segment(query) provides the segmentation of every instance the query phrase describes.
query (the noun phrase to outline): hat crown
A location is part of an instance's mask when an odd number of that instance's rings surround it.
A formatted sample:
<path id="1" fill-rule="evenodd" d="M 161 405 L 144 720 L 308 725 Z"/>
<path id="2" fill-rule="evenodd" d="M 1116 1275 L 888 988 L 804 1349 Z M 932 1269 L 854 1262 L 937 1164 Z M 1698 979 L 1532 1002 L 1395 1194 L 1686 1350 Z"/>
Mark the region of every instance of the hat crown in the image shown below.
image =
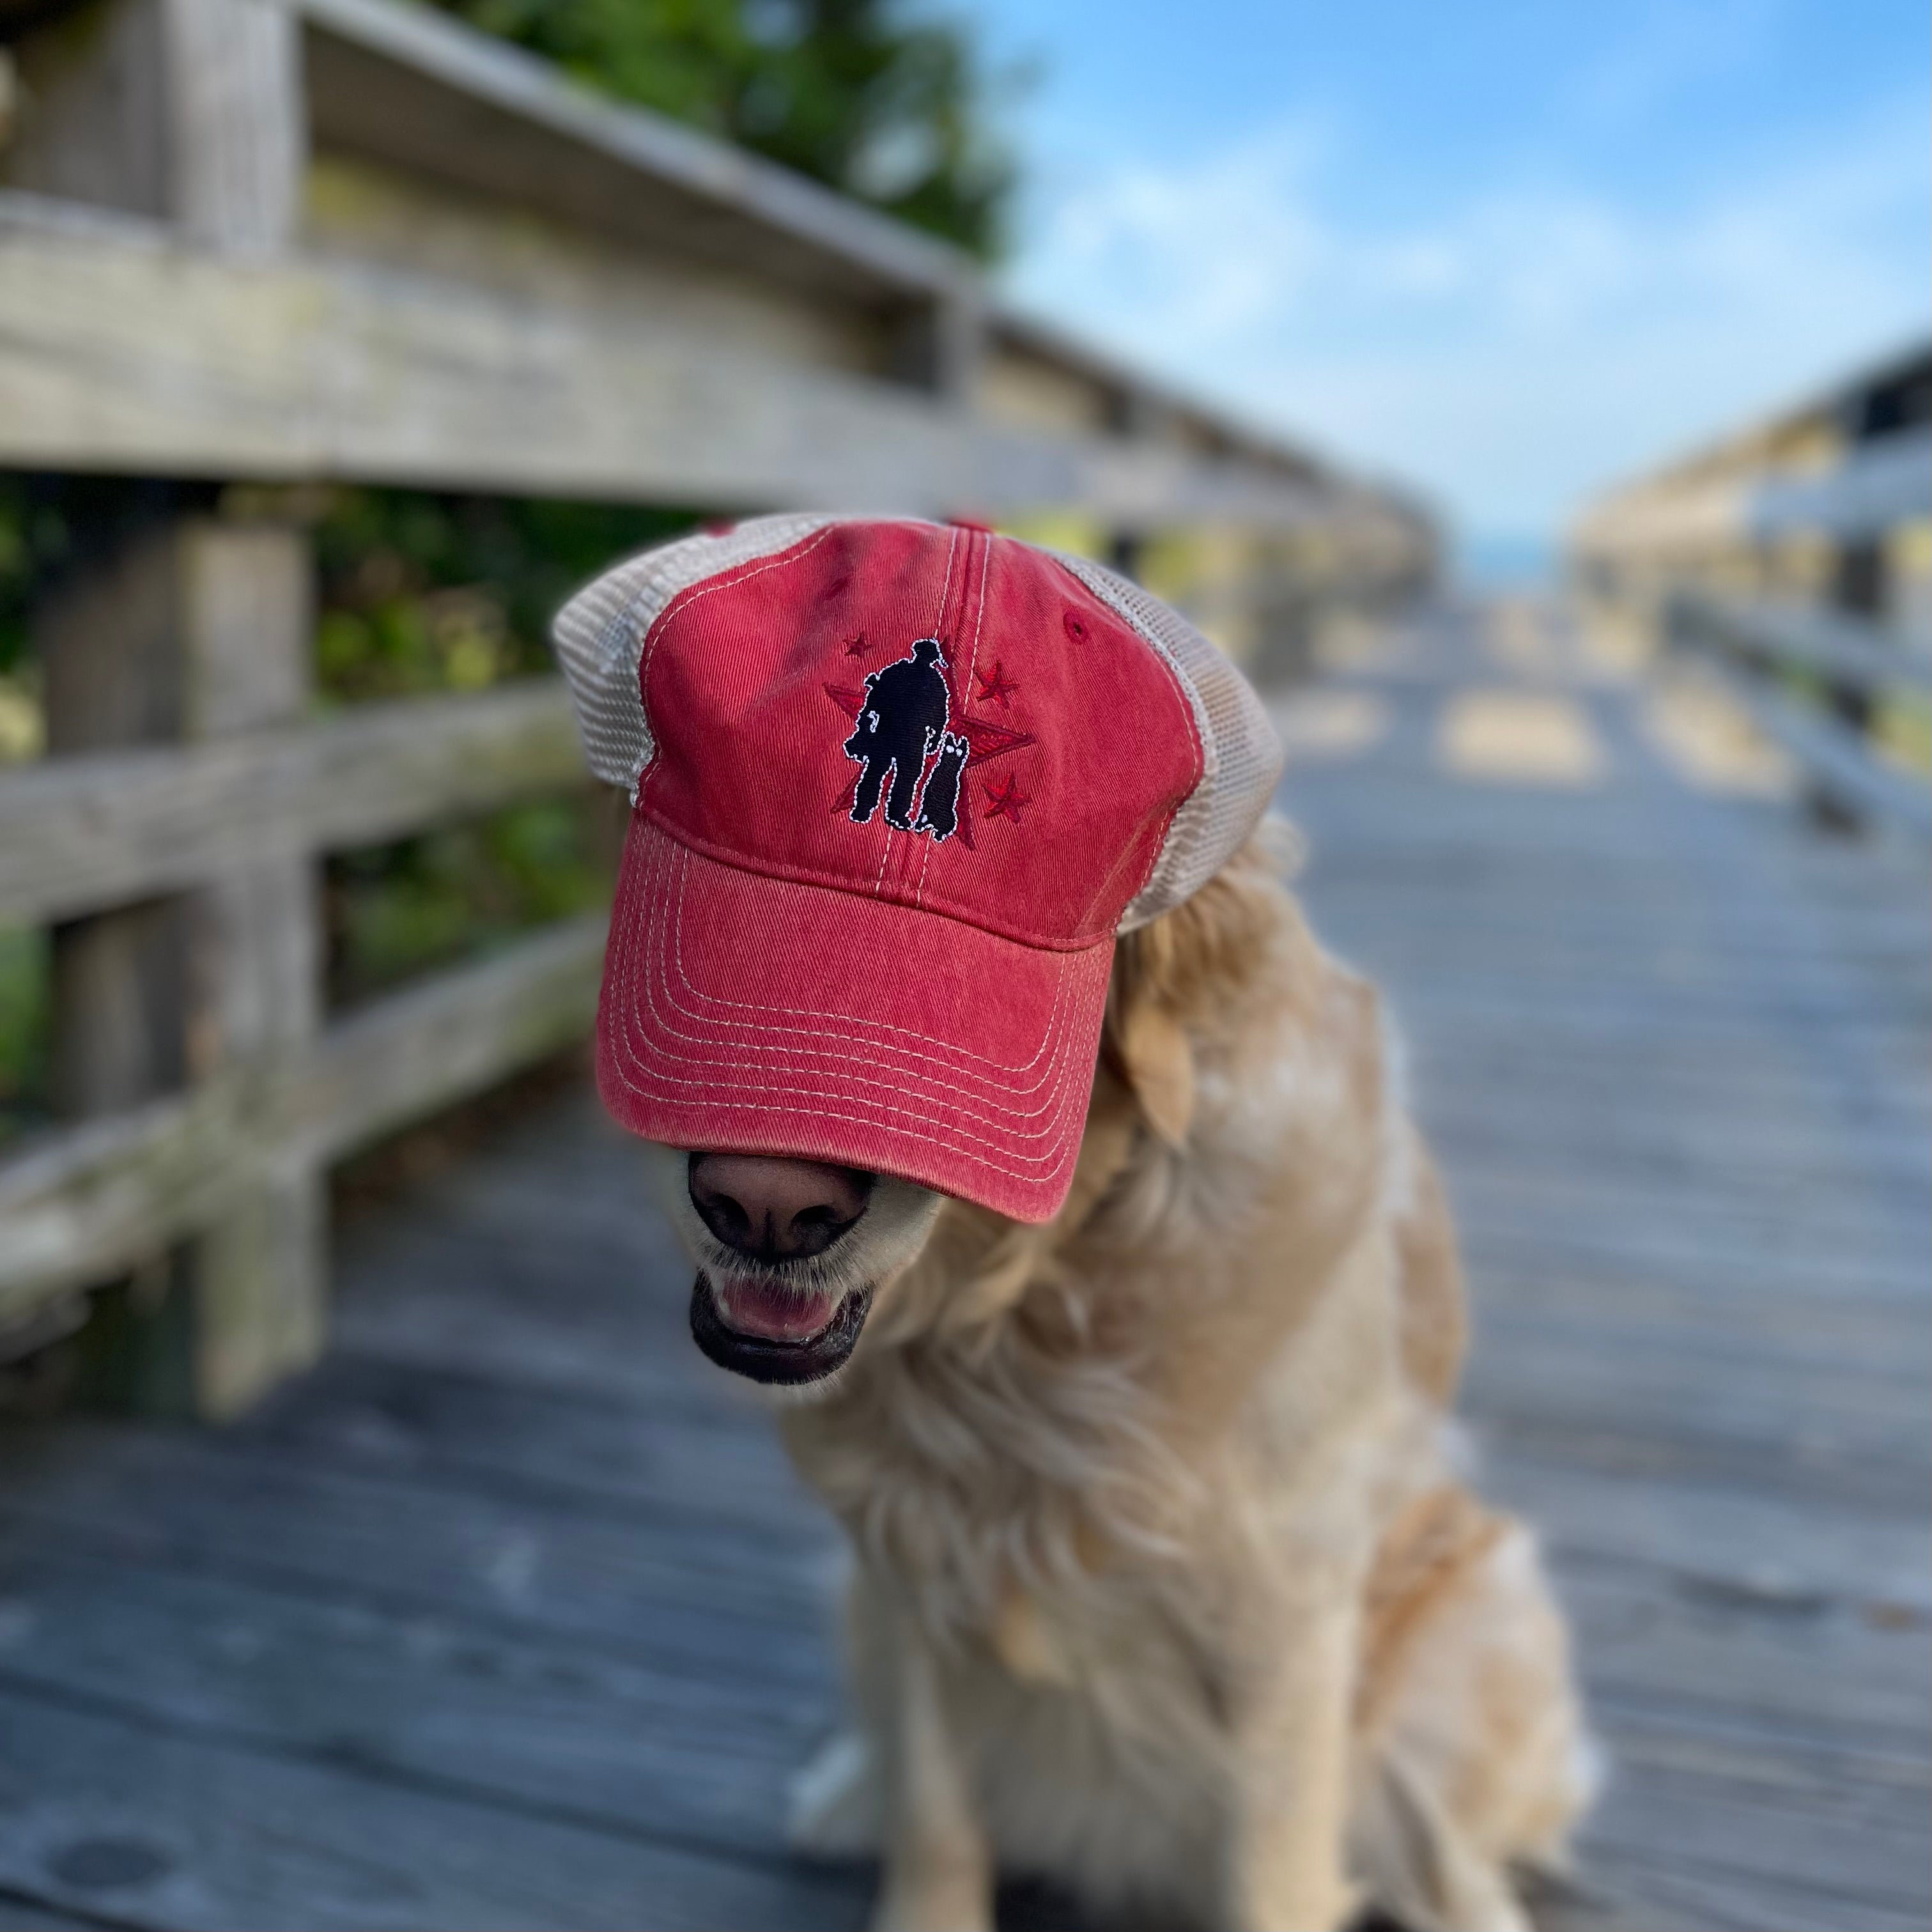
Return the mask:
<path id="1" fill-rule="evenodd" d="M 1281 755 L 1261 706 L 1237 670 L 1181 618 L 1113 572 L 974 528 L 896 519 L 766 518 L 648 551 L 596 580 L 559 614 L 556 638 L 593 770 L 632 790 L 639 811 L 685 845 L 737 866 L 941 912 L 1036 946 L 1080 947 L 1158 916 L 1203 884 L 1252 829 L 1271 794 Z"/>

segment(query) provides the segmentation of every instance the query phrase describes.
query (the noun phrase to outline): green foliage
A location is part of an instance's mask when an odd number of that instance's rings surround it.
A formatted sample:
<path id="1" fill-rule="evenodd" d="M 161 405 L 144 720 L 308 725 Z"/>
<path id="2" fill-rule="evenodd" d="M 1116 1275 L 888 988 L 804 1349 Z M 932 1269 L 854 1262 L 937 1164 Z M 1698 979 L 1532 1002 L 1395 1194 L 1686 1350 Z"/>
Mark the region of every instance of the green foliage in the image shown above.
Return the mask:
<path id="1" fill-rule="evenodd" d="M 34 547 L 26 487 L 22 478 L 0 476 L 0 677 L 14 672 L 26 656 L 28 602 L 34 575 Z"/>
<path id="2" fill-rule="evenodd" d="M 477 823 L 436 830 L 392 845 L 336 856 L 326 868 L 329 950 L 328 997 L 332 1006 L 350 1006 L 422 974 L 490 950 L 538 925 L 608 904 L 610 888 L 608 799 L 587 793 L 511 807 Z"/>
<path id="3" fill-rule="evenodd" d="M 553 614 L 570 591 L 620 556 L 674 535 L 693 521 L 689 512 L 570 502 L 481 497 L 381 489 L 334 490 L 314 530 L 320 588 L 316 676 L 324 700 L 351 702 L 452 689 L 474 689 L 552 668 L 546 632 Z"/>
<path id="4" fill-rule="evenodd" d="M 88 558 L 166 506 L 185 508 L 208 501 L 212 494 L 203 486 L 98 476 L 0 472 L 0 678 L 22 674 L 29 669 L 28 629 L 32 600 L 46 584 L 64 573 L 84 567 Z"/>
<path id="5" fill-rule="evenodd" d="M 33 1121 L 44 1106 L 49 982 L 46 934 L 32 928 L 0 926 L 0 1143 Z"/>
<path id="6" fill-rule="evenodd" d="M 998 252 L 1015 179 L 1012 161 L 989 127 L 989 84 L 962 28 L 939 19 L 912 17 L 893 0 L 436 0 L 448 11 L 555 62 L 588 86 L 700 126 L 989 258 Z"/>
<path id="7" fill-rule="evenodd" d="M 319 571 L 316 682 L 325 703 L 352 703 L 479 688 L 553 668 L 546 634 L 554 610 L 571 590 L 620 556 L 688 527 L 689 512 L 371 489 L 334 490 L 314 530 Z M 532 926 L 608 902 L 611 869 L 608 799 L 589 788 L 568 797 L 513 806 L 473 824 L 436 830 L 396 844 L 332 856 L 326 869 L 330 1003 L 346 1005 L 499 944 Z"/>

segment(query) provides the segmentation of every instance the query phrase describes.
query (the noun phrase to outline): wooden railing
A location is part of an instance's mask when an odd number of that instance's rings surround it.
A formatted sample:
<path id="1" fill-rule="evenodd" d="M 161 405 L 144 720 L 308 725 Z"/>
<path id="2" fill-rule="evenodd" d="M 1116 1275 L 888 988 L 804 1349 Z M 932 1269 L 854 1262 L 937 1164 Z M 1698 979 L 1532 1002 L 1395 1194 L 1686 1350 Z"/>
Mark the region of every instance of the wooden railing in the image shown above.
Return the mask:
<path id="1" fill-rule="evenodd" d="M 1759 728 L 1796 761 L 1822 804 L 1848 820 L 1880 819 L 1932 838 L 1932 787 L 1874 748 L 1872 730 L 1894 695 L 1932 696 L 1932 661 L 1868 623 L 1829 609 L 1796 604 L 1747 602 L 1682 586 L 1666 594 L 1664 635 L 1673 651 L 1695 655 L 1722 682 Z"/>
<path id="2" fill-rule="evenodd" d="M 0 1164 L 0 1330 L 27 1322 L 52 1298 L 140 1269 L 184 1242 L 172 1291 L 186 1306 L 187 1402 L 204 1414 L 229 1413 L 315 1352 L 324 1329 L 325 1169 L 355 1147 L 475 1092 L 584 1034 L 593 1008 L 603 931 L 601 917 L 573 920 L 322 1024 L 314 1007 L 315 862 L 331 850 L 388 840 L 581 782 L 581 756 L 561 683 L 549 678 L 482 694 L 372 705 L 318 723 L 50 759 L 0 774 L 0 922 L 52 923 L 81 962 L 58 988 L 74 1010 L 56 1019 L 112 1031 L 117 1000 L 166 992 L 170 962 L 139 943 L 164 895 L 183 895 L 200 962 L 184 1018 L 213 1029 L 184 1088 L 47 1135 Z M 81 1107 L 126 1095 L 131 1046 L 112 1039 L 81 1048 Z M 201 532 L 202 548 L 259 548 L 265 532 Z"/>
<path id="3" fill-rule="evenodd" d="M 1796 760 L 1813 802 L 1838 822 L 1881 821 L 1932 836 L 1932 786 L 1886 743 L 1923 738 L 1932 686 L 1932 638 L 1919 634 L 1932 608 L 1924 551 L 1932 531 L 1932 350 L 1922 349 L 1864 372 L 1813 401 L 1610 494 L 1586 510 L 1572 536 L 1572 565 L 1584 592 L 1654 620 L 1671 659 L 1694 660 L 1724 684 L 1760 730 Z"/>
<path id="4" fill-rule="evenodd" d="M 941 514 L 1076 512 L 1118 542 L 1202 520 L 1264 536 L 1276 566 L 1370 587 L 1426 574 L 1436 544 L 1429 519 L 1402 499 L 1003 310 L 968 257 L 850 200 L 688 130 L 591 98 L 535 61 L 428 9 L 376 0 L 43 0 L 8 53 L 20 112 L 0 126 L 0 466 L 148 478 L 147 507 L 40 598 L 32 624 L 45 685 L 48 757 L 0 774 L 0 922 L 51 927 L 52 1127 L 0 1158 L 0 1354 L 80 1291 L 131 1274 L 142 1300 L 174 1309 L 186 1406 L 226 1414 L 316 1354 L 325 1330 L 328 1162 L 582 1035 L 591 1015 L 602 937 L 595 920 L 565 923 L 342 1018 L 322 1010 L 318 861 L 584 782 L 574 731 L 554 682 L 312 718 L 313 558 L 296 498 L 320 479 L 741 510 L 815 505 Z"/>

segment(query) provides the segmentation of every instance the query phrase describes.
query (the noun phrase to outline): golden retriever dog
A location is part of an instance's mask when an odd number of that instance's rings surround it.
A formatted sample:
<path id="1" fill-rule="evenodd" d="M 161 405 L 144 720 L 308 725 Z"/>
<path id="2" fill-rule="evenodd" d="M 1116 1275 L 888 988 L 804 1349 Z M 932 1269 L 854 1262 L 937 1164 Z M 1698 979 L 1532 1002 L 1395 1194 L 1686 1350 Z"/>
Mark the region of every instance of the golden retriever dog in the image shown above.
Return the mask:
<path id="1" fill-rule="evenodd" d="M 1071 1196 L 1050 1223 L 1025 1226 L 905 1182 L 800 1160 L 654 1150 L 668 1207 L 699 1269 L 693 1328 L 728 1322 L 733 1282 L 795 1297 L 800 1335 L 863 1324 L 844 1366 L 788 1394 L 777 1418 L 796 1466 L 845 1526 L 854 1556 L 848 1625 L 855 1724 L 802 1779 L 795 1840 L 808 1851 L 883 1853 L 878 1928 L 964 1932 L 991 1925 L 995 1870 L 1046 1874 L 1101 1910 L 1149 1906 L 1212 1932 L 1326 1932 L 1370 1904 L 1420 1932 L 1502 1932 L 1528 1923 L 1510 1886 L 1511 1866 L 1556 1863 L 1591 1788 L 1591 1759 L 1557 1611 L 1528 1532 L 1470 1493 L 1447 1445 L 1466 1324 L 1454 1232 L 1436 1171 L 1409 1118 L 1376 992 L 1319 948 L 1282 879 L 1285 830 L 1268 823 L 1204 887 L 1118 944 L 1091 1104 Z"/>

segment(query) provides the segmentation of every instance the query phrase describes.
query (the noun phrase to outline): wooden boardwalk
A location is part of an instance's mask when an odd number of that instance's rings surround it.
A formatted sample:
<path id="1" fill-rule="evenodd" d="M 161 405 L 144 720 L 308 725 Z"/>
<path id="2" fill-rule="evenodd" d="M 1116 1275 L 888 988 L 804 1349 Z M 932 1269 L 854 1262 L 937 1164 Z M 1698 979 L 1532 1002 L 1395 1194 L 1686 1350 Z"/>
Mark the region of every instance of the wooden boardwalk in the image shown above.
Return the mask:
<path id="1" fill-rule="evenodd" d="M 1612 1781 L 1588 1833 L 1577 1889 L 1545 1902 L 1551 1924 L 1656 1928 L 1924 1928 L 1932 1917 L 1932 935 L 1922 859 L 1815 833 L 1786 803 L 1724 796 L 1680 776 L 1642 693 L 1594 673 L 1562 625 L 1462 614 L 1398 638 L 1284 713 L 1296 752 L 1285 799 L 1310 836 L 1306 890 L 1324 933 L 1391 988 L 1408 1034 L 1415 1102 L 1442 1150 L 1465 1228 L 1480 1325 L 1466 1408 L 1492 1487 L 1542 1524 L 1573 1613 Z M 837 1928 L 862 1923 L 868 1875 L 794 1865 L 779 1844 L 784 1781 L 836 1716 L 824 1611 L 833 1544 L 753 1408 L 705 1370 L 684 1335 L 687 1276 L 640 1202 L 636 1156 L 575 1088 L 499 1134 L 472 1160 L 351 1222 L 340 1247 L 337 1343 L 322 1369 L 227 1433 L 76 1420 L 14 1427 L 0 1468 L 0 1925 L 161 1928 Z M 1016 1898 L 1010 1923 L 1060 1924 L 1047 1901 Z"/>

